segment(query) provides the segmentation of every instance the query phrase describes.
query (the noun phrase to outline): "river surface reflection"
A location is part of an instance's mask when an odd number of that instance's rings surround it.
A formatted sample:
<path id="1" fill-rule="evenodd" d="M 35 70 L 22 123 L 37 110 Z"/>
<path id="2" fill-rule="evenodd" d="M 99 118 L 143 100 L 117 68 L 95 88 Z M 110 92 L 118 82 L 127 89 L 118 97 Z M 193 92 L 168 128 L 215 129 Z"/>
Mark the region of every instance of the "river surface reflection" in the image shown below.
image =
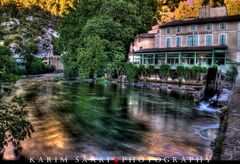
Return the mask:
<path id="1" fill-rule="evenodd" d="M 214 111 L 202 110 L 191 100 L 178 99 L 153 90 L 113 85 L 92 85 L 87 83 L 75 82 L 53 82 L 47 78 L 37 78 L 19 80 L 16 94 L 23 97 L 27 101 L 29 113 L 29 119 L 34 126 L 35 130 L 31 139 L 27 139 L 22 143 L 23 149 L 22 154 L 26 157 L 67 157 L 72 160 L 77 156 L 92 159 L 99 157 L 143 157 L 153 159 L 156 157 L 203 157 L 204 159 L 211 158 L 212 152 L 210 147 L 211 143 L 215 139 L 219 122 L 219 119 Z"/>

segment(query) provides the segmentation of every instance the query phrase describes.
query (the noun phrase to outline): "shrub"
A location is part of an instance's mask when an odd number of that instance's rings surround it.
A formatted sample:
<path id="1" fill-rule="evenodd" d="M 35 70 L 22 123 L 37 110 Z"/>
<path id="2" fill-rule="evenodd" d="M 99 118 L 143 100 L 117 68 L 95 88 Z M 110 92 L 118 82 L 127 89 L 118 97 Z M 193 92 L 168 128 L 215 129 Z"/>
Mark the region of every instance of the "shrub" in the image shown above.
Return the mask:
<path id="1" fill-rule="evenodd" d="M 26 69 L 24 68 L 19 68 L 17 72 L 18 75 L 26 75 L 27 73 Z"/>
<path id="2" fill-rule="evenodd" d="M 49 73 L 54 72 L 55 68 L 54 66 L 50 65 L 44 64 L 44 69 L 45 69 L 44 73 Z"/>
<path id="3" fill-rule="evenodd" d="M 15 40 L 10 38 L 9 39 L 5 39 L 4 42 L 4 46 L 7 46 Z"/>
<path id="4" fill-rule="evenodd" d="M 149 77 L 151 77 L 151 75 L 153 75 L 155 71 L 155 67 L 152 65 L 148 66 L 148 67 L 146 71 Z"/>
<path id="5" fill-rule="evenodd" d="M 234 82 L 236 77 L 238 73 L 237 66 L 236 65 L 232 65 L 231 67 L 227 72 L 227 79 L 232 82 Z"/>
<path id="6" fill-rule="evenodd" d="M 211 66 L 211 68 L 216 69 L 218 69 L 218 65 L 214 64 L 215 65 Z"/>
<path id="7" fill-rule="evenodd" d="M 146 70 L 145 65 L 141 64 L 140 66 L 139 64 L 138 71 L 138 75 L 141 76 L 146 76 L 147 72 L 147 68 Z"/>
<path id="8" fill-rule="evenodd" d="M 190 67 L 185 67 L 184 70 L 184 77 L 186 80 L 190 80 L 191 78 L 192 72 Z"/>
<path id="9" fill-rule="evenodd" d="M 124 66 L 124 70 L 126 77 L 127 75 L 128 80 L 133 81 L 137 79 L 138 72 L 138 68 L 131 63 L 126 63 Z"/>
<path id="10" fill-rule="evenodd" d="M 30 66 L 30 69 L 28 73 L 31 74 L 39 74 L 44 73 L 45 68 L 43 62 L 42 64 L 42 60 L 38 58 L 33 58 L 33 60 Z"/>
<path id="11" fill-rule="evenodd" d="M 52 80 L 52 82 L 58 82 L 64 80 L 64 78 L 62 77 L 54 77 Z"/>
<path id="12" fill-rule="evenodd" d="M 105 84 L 109 81 L 104 77 L 99 77 L 101 78 L 96 78 L 96 82 L 98 83 Z"/>
<path id="13" fill-rule="evenodd" d="M 170 66 L 166 64 L 164 64 L 160 66 L 160 72 L 159 72 L 161 77 L 165 78 L 166 79 L 169 77 L 170 73 Z"/>
<path id="14" fill-rule="evenodd" d="M 195 80 L 199 80 L 202 72 L 202 67 L 200 66 L 193 66 L 191 69 L 192 78 L 197 79 Z"/>
<path id="15" fill-rule="evenodd" d="M 203 74 L 207 74 L 208 68 L 206 67 L 202 67 L 201 73 Z"/>
<path id="16" fill-rule="evenodd" d="M 178 76 L 181 80 L 184 76 L 184 68 L 185 70 L 184 66 L 177 66 L 176 71 L 178 75 Z"/>
<path id="17" fill-rule="evenodd" d="M 67 79 L 75 78 L 78 77 L 79 73 L 79 70 L 77 62 L 72 62 L 70 65 L 69 63 L 64 65 L 64 77 Z M 83 76 L 86 74 L 82 75 Z"/>

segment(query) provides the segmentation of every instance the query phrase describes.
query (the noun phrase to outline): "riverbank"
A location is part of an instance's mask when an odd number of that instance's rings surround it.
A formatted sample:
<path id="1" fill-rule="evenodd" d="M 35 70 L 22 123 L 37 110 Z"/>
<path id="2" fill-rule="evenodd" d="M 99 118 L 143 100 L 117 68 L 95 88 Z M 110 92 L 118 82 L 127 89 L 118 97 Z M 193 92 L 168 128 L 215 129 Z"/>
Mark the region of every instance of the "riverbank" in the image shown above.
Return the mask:
<path id="1" fill-rule="evenodd" d="M 147 82 L 141 82 L 131 83 L 127 82 L 129 83 L 124 83 L 125 85 L 130 86 L 141 88 L 145 88 L 155 90 L 160 91 L 164 93 L 177 95 L 186 96 L 189 98 L 193 99 L 194 98 L 194 94 L 199 91 L 199 90 L 203 88 L 203 86 L 195 85 L 182 85 L 171 83 L 165 83 Z"/>
<path id="2" fill-rule="evenodd" d="M 215 160 L 240 160 L 240 118 L 239 120 L 240 112 L 240 104 L 239 100 L 240 94 L 240 74 L 238 74 L 232 94 L 228 106 L 222 116 L 221 121 L 220 130 L 218 138 L 217 138 L 214 150 L 212 159 Z M 240 66 L 237 71 L 240 72 Z"/>

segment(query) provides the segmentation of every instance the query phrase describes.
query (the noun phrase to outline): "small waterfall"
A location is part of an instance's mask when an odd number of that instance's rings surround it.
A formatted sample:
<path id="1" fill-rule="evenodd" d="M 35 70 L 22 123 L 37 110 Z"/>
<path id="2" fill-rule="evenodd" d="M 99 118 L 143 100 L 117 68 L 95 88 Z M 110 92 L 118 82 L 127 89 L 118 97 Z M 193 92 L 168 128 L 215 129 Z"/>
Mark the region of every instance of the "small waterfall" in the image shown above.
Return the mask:
<path id="1" fill-rule="evenodd" d="M 200 111 L 204 111 L 208 112 L 213 113 L 217 112 L 216 108 L 212 107 L 209 101 L 202 101 L 202 103 L 201 101 L 196 109 Z"/>

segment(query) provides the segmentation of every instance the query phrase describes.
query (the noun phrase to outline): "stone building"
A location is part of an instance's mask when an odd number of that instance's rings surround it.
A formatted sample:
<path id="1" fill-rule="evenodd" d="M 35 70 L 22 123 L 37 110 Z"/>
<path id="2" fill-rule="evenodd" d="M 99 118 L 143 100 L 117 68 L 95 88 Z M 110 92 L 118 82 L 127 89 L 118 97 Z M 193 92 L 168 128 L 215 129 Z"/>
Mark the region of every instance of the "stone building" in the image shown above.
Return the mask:
<path id="1" fill-rule="evenodd" d="M 129 61 L 134 62 L 132 61 L 133 57 L 134 56 L 132 56 L 134 52 L 144 49 L 152 48 L 155 47 L 155 35 L 159 32 L 159 28 L 158 26 L 154 26 L 153 25 L 152 30 L 148 31 L 148 33 L 145 33 L 137 35 L 134 40 L 131 44 L 130 47 L 130 51 L 128 57 L 129 55 Z"/>
<path id="2" fill-rule="evenodd" d="M 64 69 L 64 67 L 62 63 L 60 57 L 61 59 L 61 56 L 53 55 L 55 56 L 51 56 L 49 59 L 49 65 L 54 66 L 55 70 L 60 71 Z"/>
<path id="3" fill-rule="evenodd" d="M 225 7 L 213 8 L 208 7 L 201 9 L 199 17 L 183 20 L 177 20 L 164 24 L 160 25 L 157 33 L 149 34 L 148 32 L 148 40 L 142 39 L 141 46 L 135 43 L 142 35 L 136 36 L 134 44 L 138 45 L 131 51 L 129 56 L 131 62 L 135 64 L 154 65 L 158 68 L 162 64 L 169 64 L 173 68 L 179 65 L 186 65 L 190 66 L 195 65 L 210 66 L 215 64 L 223 66 L 230 62 L 240 62 L 240 15 L 228 16 Z M 147 43 L 142 43 L 144 40 Z"/>

